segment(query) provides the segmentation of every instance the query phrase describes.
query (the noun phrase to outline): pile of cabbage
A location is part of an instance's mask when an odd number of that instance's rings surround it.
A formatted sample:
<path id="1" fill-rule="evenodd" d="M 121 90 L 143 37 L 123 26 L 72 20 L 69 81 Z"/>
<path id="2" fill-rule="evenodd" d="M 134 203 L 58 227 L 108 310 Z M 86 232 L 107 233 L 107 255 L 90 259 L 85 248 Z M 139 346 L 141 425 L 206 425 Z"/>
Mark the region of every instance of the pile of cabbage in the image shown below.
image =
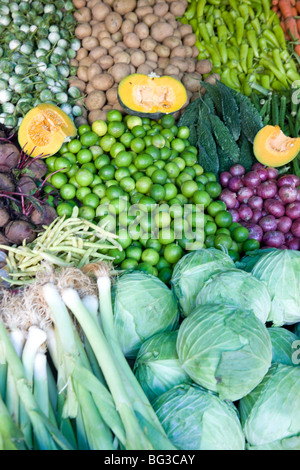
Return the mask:
<path id="1" fill-rule="evenodd" d="M 179 450 L 273 450 L 300 449 L 300 253 L 292 250 L 258 250 L 235 264 L 225 252 L 211 248 L 188 253 L 175 265 L 170 288 L 151 275 L 139 272 L 125 272 L 116 282 L 113 292 L 114 320 L 122 345 L 123 351 L 173 445 Z"/>

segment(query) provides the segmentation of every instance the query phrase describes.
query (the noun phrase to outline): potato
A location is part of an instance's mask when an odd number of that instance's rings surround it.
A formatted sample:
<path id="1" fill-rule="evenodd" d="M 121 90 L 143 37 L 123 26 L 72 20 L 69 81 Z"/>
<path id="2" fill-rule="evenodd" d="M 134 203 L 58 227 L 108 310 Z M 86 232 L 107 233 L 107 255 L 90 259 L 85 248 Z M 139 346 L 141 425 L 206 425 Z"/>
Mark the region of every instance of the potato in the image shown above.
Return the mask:
<path id="1" fill-rule="evenodd" d="M 189 24 L 181 24 L 178 29 L 180 30 L 181 36 L 182 37 L 183 37 L 189 34 L 193 33 L 193 29 L 191 25 Z"/>
<path id="2" fill-rule="evenodd" d="M 129 64 L 121 63 L 116 63 L 109 69 L 109 73 L 111 74 L 113 78 L 115 83 L 119 83 L 122 79 L 129 75 L 130 75 L 130 68 Z"/>
<path id="3" fill-rule="evenodd" d="M 202 79 L 202 75 L 196 72 L 190 74 L 188 73 L 184 74 L 183 79 L 182 77 L 182 82 L 186 89 L 192 92 L 192 93 L 196 92 L 200 90 L 201 83 L 200 83 Z"/>
<path id="4" fill-rule="evenodd" d="M 135 11 L 135 12 L 137 16 L 140 20 L 145 16 L 151 14 L 153 14 L 153 10 L 151 6 L 144 6 L 142 7 L 138 7 Z"/>
<path id="5" fill-rule="evenodd" d="M 186 58 L 186 47 L 182 45 L 178 46 L 177 46 L 172 49 L 170 55 L 171 58 L 176 56 L 177 57 Z"/>
<path id="6" fill-rule="evenodd" d="M 101 74 L 103 71 L 101 67 L 98 63 L 93 63 L 88 69 L 88 78 L 89 82 L 91 82 L 94 76 L 98 74 Z"/>
<path id="7" fill-rule="evenodd" d="M 197 61 L 196 61 L 192 58 L 186 58 L 185 60 L 187 64 L 187 68 L 186 72 L 191 73 L 195 72 L 196 68 L 196 65 Z"/>
<path id="8" fill-rule="evenodd" d="M 158 67 L 164 69 L 168 66 L 170 62 L 170 58 L 168 57 L 159 57 L 157 63 Z"/>
<path id="9" fill-rule="evenodd" d="M 116 54 L 115 55 L 113 59 L 114 61 L 114 63 L 122 63 L 129 64 L 130 62 L 130 57 L 129 53 L 125 52 L 126 51 L 122 51 Z"/>
<path id="10" fill-rule="evenodd" d="M 180 70 L 177 66 L 170 64 L 164 69 L 164 73 L 167 75 L 174 75 L 179 76 L 180 72 Z"/>
<path id="11" fill-rule="evenodd" d="M 123 51 L 124 49 L 124 48 L 115 44 L 115 45 L 110 48 L 109 48 L 108 52 L 111 57 L 113 57 L 118 53 Z"/>
<path id="12" fill-rule="evenodd" d="M 104 21 L 105 21 L 105 23 L 107 30 L 108 31 L 112 34 L 116 32 L 121 28 L 122 22 L 122 17 L 119 13 L 115 12 L 110 12 L 106 17 Z"/>
<path id="13" fill-rule="evenodd" d="M 77 60 L 79 61 L 84 58 L 87 57 L 88 53 L 89 52 L 85 49 L 81 47 L 77 52 L 76 57 Z"/>
<path id="14" fill-rule="evenodd" d="M 126 13 L 124 16 L 124 20 L 130 19 L 128 20 L 130 20 L 135 24 L 136 24 L 138 23 L 138 19 L 136 13 L 132 11 L 133 12 Z"/>
<path id="15" fill-rule="evenodd" d="M 114 61 L 112 57 L 109 55 L 107 54 L 102 56 L 97 60 L 97 64 L 104 70 L 107 70 L 113 65 Z"/>
<path id="16" fill-rule="evenodd" d="M 215 85 L 216 83 L 216 81 L 220 81 L 220 75 L 216 73 L 214 73 L 210 75 L 205 78 L 204 81 L 211 84 Z"/>
<path id="17" fill-rule="evenodd" d="M 96 23 L 92 25 L 92 36 L 97 37 L 100 32 L 105 30 L 105 26 L 104 22 L 99 22 L 97 21 Z M 91 22 L 90 23 L 91 25 Z"/>
<path id="18" fill-rule="evenodd" d="M 211 72 L 213 67 L 213 65 L 211 61 L 207 59 L 203 59 L 196 62 L 196 71 L 201 74 L 205 75 Z"/>
<path id="19" fill-rule="evenodd" d="M 95 4 L 99 3 L 100 0 L 87 0 L 87 2 L 86 6 L 91 9 L 95 6 Z M 106 3 L 105 1 L 104 3 Z"/>
<path id="20" fill-rule="evenodd" d="M 196 59 L 197 59 L 198 56 L 200 51 L 199 51 L 198 47 L 194 45 L 193 47 L 192 45 L 192 57 Z"/>
<path id="21" fill-rule="evenodd" d="M 153 68 L 149 66 L 150 65 L 145 63 L 143 64 L 142 64 L 138 67 L 136 71 L 137 73 L 146 74 L 146 75 L 152 73 L 154 69 Z"/>
<path id="22" fill-rule="evenodd" d="M 176 1 L 172 1 L 170 5 L 170 12 L 173 13 L 176 17 L 180 17 L 184 15 L 185 12 L 188 5 L 188 4 L 187 0 L 180 0 Z"/>
<path id="23" fill-rule="evenodd" d="M 150 27 L 159 20 L 159 18 L 158 16 L 153 14 L 154 13 L 149 13 L 143 17 L 143 22 L 149 27 Z"/>
<path id="24" fill-rule="evenodd" d="M 73 58 L 74 59 L 70 59 L 69 61 L 69 65 L 72 66 L 77 67 L 79 66 L 79 62 L 78 60 Z"/>
<path id="25" fill-rule="evenodd" d="M 93 61 L 97 61 L 102 56 L 107 54 L 107 49 L 101 46 L 97 46 L 96 48 L 91 51 L 90 50 L 89 56 Z"/>
<path id="26" fill-rule="evenodd" d="M 137 35 L 140 40 L 147 38 L 149 35 L 149 27 L 144 23 L 142 22 L 135 25 L 134 29 L 134 33 Z"/>
<path id="27" fill-rule="evenodd" d="M 100 45 L 101 46 L 108 50 L 115 45 L 115 43 L 112 39 L 108 37 L 105 37 L 103 38 L 99 41 Z"/>
<path id="28" fill-rule="evenodd" d="M 84 101 L 86 108 L 90 111 L 102 108 L 106 102 L 106 96 L 103 90 L 94 90 L 86 97 Z"/>
<path id="29" fill-rule="evenodd" d="M 169 5 L 166 3 L 162 1 L 154 5 L 153 10 L 153 12 L 156 16 L 161 17 L 165 17 L 169 9 Z"/>
<path id="30" fill-rule="evenodd" d="M 92 80 L 91 82 L 95 90 L 105 91 L 112 87 L 114 83 L 114 79 L 112 75 L 111 74 L 107 72 L 103 72 L 103 73 L 95 75 Z"/>
<path id="31" fill-rule="evenodd" d="M 154 51 L 146 51 L 145 54 L 146 60 L 149 60 L 157 62 L 158 60 L 158 56 L 156 52 Z"/>
<path id="32" fill-rule="evenodd" d="M 86 66 L 79 66 L 77 70 L 77 77 L 81 80 L 85 82 L 88 82 L 89 78 L 88 77 L 88 67 Z"/>
<path id="33" fill-rule="evenodd" d="M 106 91 L 106 95 L 107 101 L 109 104 L 113 105 L 113 104 L 118 102 L 118 86 L 114 85 L 113 87 Z"/>
<path id="34" fill-rule="evenodd" d="M 118 31 L 117 32 L 112 34 L 111 37 L 112 40 L 116 43 L 122 40 L 123 36 L 123 35 L 120 30 Z"/>
<path id="35" fill-rule="evenodd" d="M 162 44 L 170 48 L 170 49 L 174 49 L 174 48 L 182 45 L 182 42 L 180 38 L 176 37 L 168 36 L 170 37 L 165 38 L 162 42 Z"/>
<path id="36" fill-rule="evenodd" d="M 88 51 L 90 51 L 99 46 L 99 41 L 96 37 L 90 36 L 89 36 L 82 39 L 82 46 Z"/>
<path id="37" fill-rule="evenodd" d="M 154 69 L 155 74 L 159 76 L 163 76 L 164 74 L 164 69 L 157 67 L 158 68 Z"/>
<path id="38" fill-rule="evenodd" d="M 170 59 L 170 63 L 171 65 L 175 65 L 180 71 L 181 72 L 186 72 L 188 68 L 188 64 L 185 58 L 184 60 L 183 58 L 174 56 Z"/>
<path id="39" fill-rule="evenodd" d="M 132 33 L 128 33 L 123 37 L 123 41 L 126 46 L 125 47 L 138 49 L 140 46 L 141 42 L 138 36 L 133 31 Z"/>
<path id="40" fill-rule="evenodd" d="M 195 34 L 193 33 L 192 33 L 185 35 L 183 38 L 183 44 L 187 46 L 194 46 L 196 42 L 197 38 Z"/>
<path id="41" fill-rule="evenodd" d="M 86 87 L 86 83 L 84 81 L 77 78 L 70 77 L 69 82 L 70 86 L 73 86 L 78 88 L 82 93 L 84 92 Z"/>
<path id="42" fill-rule="evenodd" d="M 78 23 L 88 23 L 91 21 L 92 17 L 91 10 L 87 7 L 83 7 L 76 10 L 73 15 L 77 22 Z"/>
<path id="43" fill-rule="evenodd" d="M 84 0 L 73 0 L 73 4 L 75 8 L 75 9 L 79 9 L 85 7 L 86 5 L 86 1 Z"/>
<path id="44" fill-rule="evenodd" d="M 151 37 L 158 42 L 161 42 L 166 38 L 173 35 L 174 34 L 174 30 L 172 26 L 166 22 L 162 21 L 157 21 L 156 23 L 152 24 L 150 31 Z"/>
<path id="45" fill-rule="evenodd" d="M 92 8 L 92 18 L 98 21 L 104 21 L 105 19 L 111 11 L 112 11 L 110 6 L 100 1 L 98 1 Z"/>
<path id="46" fill-rule="evenodd" d="M 150 38 L 143 39 L 141 42 L 140 46 L 141 50 L 145 52 L 150 51 L 154 51 L 156 46 L 157 46 L 157 42 L 152 38 L 148 37 Z"/>
<path id="47" fill-rule="evenodd" d="M 133 21 L 129 20 L 124 20 L 121 26 L 121 31 L 122 35 L 126 35 L 128 33 L 133 32 L 135 27 L 135 23 Z"/>
<path id="48" fill-rule="evenodd" d="M 91 83 L 89 83 L 91 82 L 87 83 L 85 93 L 86 91 L 87 96 L 88 95 L 92 92 L 95 91 L 95 90 Z"/>
<path id="49" fill-rule="evenodd" d="M 106 118 L 108 110 L 106 110 L 106 112 L 101 109 L 97 109 L 89 112 L 88 117 L 88 121 L 90 125 L 95 121 L 101 119 L 106 120 Z"/>
<path id="50" fill-rule="evenodd" d="M 114 11 L 118 13 L 123 16 L 124 15 L 131 12 L 136 9 L 137 4 L 136 0 L 114 0 L 112 4 Z"/>
<path id="51" fill-rule="evenodd" d="M 79 66 L 83 66 L 90 67 L 93 62 L 93 61 L 88 55 L 85 59 L 84 57 L 80 62 L 79 60 Z"/>
<path id="52" fill-rule="evenodd" d="M 87 23 L 79 23 L 75 28 L 75 36 L 79 39 L 81 40 L 86 37 L 91 36 L 92 32 L 92 30 L 91 26 Z"/>
<path id="53" fill-rule="evenodd" d="M 160 44 L 158 44 L 155 48 L 155 52 L 157 53 L 158 57 L 169 57 L 170 55 L 170 48 L 164 45 Z"/>
<path id="54" fill-rule="evenodd" d="M 138 67 L 146 61 L 146 57 L 144 52 L 140 50 L 137 50 L 132 53 L 130 58 L 130 62 L 134 67 Z"/>

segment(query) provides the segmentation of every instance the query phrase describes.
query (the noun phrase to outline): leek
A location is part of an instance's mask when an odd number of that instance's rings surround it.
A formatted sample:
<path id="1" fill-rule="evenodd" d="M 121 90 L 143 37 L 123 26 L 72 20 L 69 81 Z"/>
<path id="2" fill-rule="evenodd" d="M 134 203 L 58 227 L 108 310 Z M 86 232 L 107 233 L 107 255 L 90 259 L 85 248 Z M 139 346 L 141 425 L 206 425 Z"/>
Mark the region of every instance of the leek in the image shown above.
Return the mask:
<path id="1" fill-rule="evenodd" d="M 18 427 L 13 420 L 4 402 L 0 395 L 0 450 L 27 450 L 23 435 Z"/>

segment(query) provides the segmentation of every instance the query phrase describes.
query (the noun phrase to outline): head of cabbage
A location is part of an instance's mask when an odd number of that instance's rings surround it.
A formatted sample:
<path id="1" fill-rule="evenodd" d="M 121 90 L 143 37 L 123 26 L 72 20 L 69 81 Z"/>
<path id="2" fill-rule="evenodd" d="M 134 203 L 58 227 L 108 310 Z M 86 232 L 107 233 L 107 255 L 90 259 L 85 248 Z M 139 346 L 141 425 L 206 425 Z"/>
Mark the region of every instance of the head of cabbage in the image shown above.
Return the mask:
<path id="1" fill-rule="evenodd" d="M 180 362 L 183 368 L 195 383 L 217 393 L 223 399 L 234 401 L 239 399 L 248 394 L 261 381 L 271 365 L 272 351 L 270 336 L 265 325 L 256 317 L 252 311 L 231 305 L 208 305 L 198 305 L 191 314 L 183 320 L 179 328 L 177 340 L 177 350 Z"/>
<path id="2" fill-rule="evenodd" d="M 177 301 L 173 292 L 158 278 L 137 270 L 135 271 L 127 271 L 118 278 L 112 289 L 112 298 L 114 317 L 114 323 L 117 335 L 120 341 L 123 352 L 127 358 L 135 359 L 139 349 L 145 340 L 149 338 L 158 332 L 174 330 L 178 328 L 179 320 L 179 313 Z"/>
<path id="3" fill-rule="evenodd" d="M 168 437 L 175 447 L 180 450 L 245 450 L 245 439 L 236 407 L 232 403 L 221 400 L 217 395 L 194 384 L 182 384 L 174 387 L 162 395 L 153 403 L 153 407 Z"/>
<path id="4" fill-rule="evenodd" d="M 204 284 L 212 275 L 225 269 L 234 268 L 235 266 L 233 261 L 229 255 L 220 250 L 213 248 L 206 249 L 203 249 L 186 254 L 177 263 L 174 268 L 171 280 L 171 288 L 177 297 L 182 315 L 186 316 L 190 314 L 196 305 L 196 298 L 200 289 L 202 288 Z"/>
<path id="5" fill-rule="evenodd" d="M 176 345 L 178 330 L 174 331 L 167 331 L 158 333 L 147 340 L 143 343 L 139 351 L 134 364 L 133 370 L 145 393 L 151 402 L 168 390 L 174 386 L 182 383 L 191 382 L 190 378 L 181 366 L 177 352 Z"/>
<path id="6" fill-rule="evenodd" d="M 241 421 L 247 442 L 247 448 L 261 450 L 300 450 L 300 395 L 299 391 L 300 375 L 300 367 L 281 364 L 273 364 L 261 382 L 257 387 L 239 401 L 239 408 Z"/>
<path id="7" fill-rule="evenodd" d="M 298 337 L 291 331 L 286 328 L 282 327 L 272 327 L 267 329 L 271 337 L 272 349 L 272 363 L 279 363 L 287 365 L 300 365 L 300 360 L 297 360 L 297 353 L 296 351 L 298 347 L 300 353 L 300 341 Z"/>
<path id="8" fill-rule="evenodd" d="M 295 250 L 267 249 L 265 250 L 258 250 L 241 259 L 241 261 L 236 266 L 250 273 L 258 279 L 265 283 L 271 296 L 271 308 L 268 320 L 272 322 L 274 326 L 281 326 L 287 324 L 293 324 L 300 321 L 300 252 Z"/>
<path id="9" fill-rule="evenodd" d="M 266 286 L 263 282 L 256 278 L 251 274 L 239 269 L 229 269 L 213 275 L 204 285 L 200 290 L 196 299 L 196 305 L 215 304 L 228 304 L 235 305 L 244 309 L 252 310 L 256 317 L 260 319 L 264 323 L 266 322 L 271 308 L 271 300 L 270 295 Z"/>

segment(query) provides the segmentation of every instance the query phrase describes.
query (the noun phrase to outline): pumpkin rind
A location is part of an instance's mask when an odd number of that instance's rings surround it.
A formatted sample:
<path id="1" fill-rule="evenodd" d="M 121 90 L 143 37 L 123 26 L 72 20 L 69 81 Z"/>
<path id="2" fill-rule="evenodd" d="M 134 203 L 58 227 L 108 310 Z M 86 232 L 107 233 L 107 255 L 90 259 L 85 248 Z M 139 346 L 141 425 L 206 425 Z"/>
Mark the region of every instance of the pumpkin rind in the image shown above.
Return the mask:
<path id="1" fill-rule="evenodd" d="M 30 110 L 23 119 L 20 125 L 18 133 L 18 140 L 20 145 L 29 156 L 36 157 L 40 155 L 45 156 L 49 156 L 54 154 L 59 150 L 66 138 L 75 136 L 77 132 L 75 125 L 69 116 L 57 106 L 49 103 L 42 103 Z"/>
<path id="2" fill-rule="evenodd" d="M 300 138 L 293 138 L 285 135 L 282 131 L 279 126 L 266 125 L 256 135 L 254 140 L 253 147 L 254 155 L 259 162 L 267 166 L 278 167 L 282 166 L 292 161 L 300 151 Z"/>
<path id="3" fill-rule="evenodd" d="M 145 74 L 134 73 L 122 79 L 118 86 L 118 99 L 120 104 L 127 113 L 149 118 L 152 119 L 159 119 L 166 114 L 173 114 L 182 108 L 187 100 L 187 93 L 183 84 L 175 78 L 170 76 L 158 76 L 154 74 L 147 75 Z"/>

